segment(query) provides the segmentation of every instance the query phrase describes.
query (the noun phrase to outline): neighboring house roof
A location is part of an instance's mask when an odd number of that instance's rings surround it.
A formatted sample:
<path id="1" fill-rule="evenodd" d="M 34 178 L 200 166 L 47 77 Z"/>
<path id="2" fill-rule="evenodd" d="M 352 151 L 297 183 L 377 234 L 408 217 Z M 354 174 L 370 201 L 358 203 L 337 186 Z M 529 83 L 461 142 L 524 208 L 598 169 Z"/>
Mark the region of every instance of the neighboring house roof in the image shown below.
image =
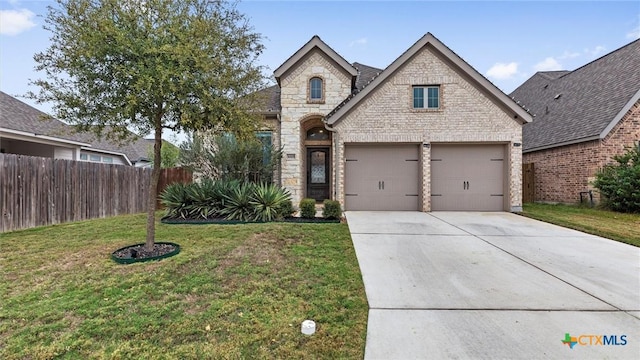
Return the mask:
<path id="1" fill-rule="evenodd" d="M 319 36 L 314 35 L 311 39 L 290 57 L 273 72 L 279 85 L 280 85 L 280 78 L 290 69 L 308 54 L 316 48 L 317 48 L 326 54 L 332 60 L 336 63 L 346 72 L 352 76 L 352 80 L 355 85 L 355 79 L 359 72 L 348 62 L 341 56 L 325 43 L 321 40 Z"/>
<path id="2" fill-rule="evenodd" d="M 281 93 L 279 85 L 274 85 L 267 88 L 260 90 L 256 92 L 257 100 L 260 105 L 258 111 L 262 113 L 279 113 L 281 110 Z"/>
<path id="3" fill-rule="evenodd" d="M 86 150 L 99 151 L 103 151 L 125 155 L 132 164 L 140 161 L 151 161 L 149 154 L 153 146 L 153 140 L 136 136 L 121 143 L 117 141 L 107 139 L 103 136 L 110 131 L 108 126 L 104 128 L 102 138 L 98 139 L 96 135 L 92 132 L 74 133 L 74 136 L 91 144 L 91 148 L 86 148 Z"/>
<path id="4" fill-rule="evenodd" d="M 510 95 L 528 107 L 535 116 L 534 121 L 523 127 L 523 151 L 533 151 L 576 143 L 604 138 L 634 104 L 640 100 L 640 40 L 636 40 L 573 71 L 537 72 Z"/>
<path id="5" fill-rule="evenodd" d="M 376 77 L 371 81 L 369 85 L 365 86 L 356 94 L 348 98 L 328 115 L 325 120 L 328 125 L 333 125 L 337 122 L 378 86 L 395 73 L 399 68 L 413 57 L 417 53 L 426 46 L 430 46 L 448 60 L 460 71 L 467 75 L 469 81 L 480 88 L 485 90 L 485 93 L 499 103 L 501 103 L 505 109 L 511 112 L 512 117 L 522 123 L 530 122 L 532 118 L 528 111 L 519 105 L 473 68 L 460 57 L 431 34 L 427 33 Z"/>
<path id="6" fill-rule="evenodd" d="M 98 140 L 94 133 L 79 133 L 71 126 L 5 93 L 0 91 L 0 130 L 42 139 L 56 141 L 80 146 L 86 150 L 122 155 L 126 157 L 128 162 L 149 161 L 149 148 L 154 142 L 138 137 L 121 144 L 104 138 Z M 108 133 L 108 128 L 103 132 Z"/>
<path id="7" fill-rule="evenodd" d="M 68 126 L 60 121 L 51 117 L 45 113 L 1 91 L 0 92 L 0 129 L 22 135 L 76 145 L 85 146 L 90 146 L 90 144 L 78 139 L 70 134 L 71 132 Z"/>

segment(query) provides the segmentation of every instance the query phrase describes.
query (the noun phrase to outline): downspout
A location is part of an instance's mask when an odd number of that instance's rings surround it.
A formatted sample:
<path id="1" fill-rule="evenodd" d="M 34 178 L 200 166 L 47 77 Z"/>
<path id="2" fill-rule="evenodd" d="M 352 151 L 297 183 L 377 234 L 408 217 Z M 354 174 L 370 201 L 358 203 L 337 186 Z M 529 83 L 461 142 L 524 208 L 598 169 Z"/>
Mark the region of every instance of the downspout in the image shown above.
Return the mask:
<path id="1" fill-rule="evenodd" d="M 338 154 L 337 147 L 334 134 L 335 136 L 338 132 L 327 124 L 326 117 L 323 120 L 324 128 L 333 134 L 331 138 L 332 140 L 334 164 L 332 168 L 334 173 L 334 186 L 333 190 L 334 193 L 333 200 L 337 200 L 338 186 L 338 174 L 337 169 L 338 165 L 337 158 Z M 342 206 L 344 207 L 344 203 Z"/>

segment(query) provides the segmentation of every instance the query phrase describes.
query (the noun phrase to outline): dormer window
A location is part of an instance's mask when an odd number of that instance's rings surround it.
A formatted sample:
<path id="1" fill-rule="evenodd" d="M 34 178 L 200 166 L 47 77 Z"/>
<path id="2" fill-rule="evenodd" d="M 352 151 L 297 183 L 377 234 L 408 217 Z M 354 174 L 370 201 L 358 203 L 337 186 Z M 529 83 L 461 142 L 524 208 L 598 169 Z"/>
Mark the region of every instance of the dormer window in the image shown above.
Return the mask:
<path id="1" fill-rule="evenodd" d="M 323 80 L 318 77 L 314 77 L 309 80 L 309 102 L 313 102 L 315 103 L 324 101 L 324 97 Z"/>

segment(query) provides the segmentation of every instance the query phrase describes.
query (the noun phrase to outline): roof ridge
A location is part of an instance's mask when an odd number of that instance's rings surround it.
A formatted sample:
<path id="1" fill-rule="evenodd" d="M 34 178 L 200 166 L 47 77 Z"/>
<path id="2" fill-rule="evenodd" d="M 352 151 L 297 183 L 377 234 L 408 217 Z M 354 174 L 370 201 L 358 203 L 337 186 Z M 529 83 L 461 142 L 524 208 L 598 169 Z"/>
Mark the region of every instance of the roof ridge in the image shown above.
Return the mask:
<path id="1" fill-rule="evenodd" d="M 623 49 L 628 47 L 636 43 L 640 44 L 640 38 L 633 41 L 607 53 L 581 66 L 567 73 L 560 77 L 558 78 L 562 78 L 571 74 L 573 74 L 579 71 L 581 71 L 585 68 L 605 58 L 617 53 Z"/>

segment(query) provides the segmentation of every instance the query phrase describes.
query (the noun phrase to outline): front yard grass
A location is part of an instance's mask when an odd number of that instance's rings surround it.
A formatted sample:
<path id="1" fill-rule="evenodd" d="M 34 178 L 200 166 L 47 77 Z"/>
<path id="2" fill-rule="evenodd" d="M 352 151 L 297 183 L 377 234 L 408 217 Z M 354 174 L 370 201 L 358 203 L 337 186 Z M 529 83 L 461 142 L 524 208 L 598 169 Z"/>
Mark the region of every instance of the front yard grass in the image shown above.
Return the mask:
<path id="1" fill-rule="evenodd" d="M 158 223 L 156 240 L 179 243 L 182 247 L 180 255 L 157 262 L 120 265 L 110 260 L 110 253 L 121 247 L 145 241 L 145 214 L 43 227 L 0 235 L 0 359 L 94 358 L 180 359 L 299 358 L 363 358 L 368 308 L 361 276 L 347 226 L 342 224 L 166 225 Z M 301 322 L 306 319 L 316 320 L 317 332 L 310 337 L 300 333 Z"/>
<path id="2" fill-rule="evenodd" d="M 640 214 L 628 214 L 574 205 L 529 203 L 524 205 L 523 215 L 536 219 L 570 228 L 611 239 L 626 243 L 640 247 Z"/>

